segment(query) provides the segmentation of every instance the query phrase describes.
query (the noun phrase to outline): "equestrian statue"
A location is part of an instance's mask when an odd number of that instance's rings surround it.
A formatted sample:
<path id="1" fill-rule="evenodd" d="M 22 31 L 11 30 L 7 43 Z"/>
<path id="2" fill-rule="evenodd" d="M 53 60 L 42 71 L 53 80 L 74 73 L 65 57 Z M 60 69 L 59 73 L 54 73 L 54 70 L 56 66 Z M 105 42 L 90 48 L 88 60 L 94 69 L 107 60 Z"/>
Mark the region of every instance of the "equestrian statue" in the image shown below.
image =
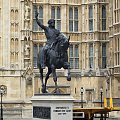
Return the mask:
<path id="1" fill-rule="evenodd" d="M 44 30 L 45 34 L 45 35 L 47 39 L 46 45 L 42 47 L 38 54 L 37 64 L 39 69 L 41 82 L 42 82 L 42 93 L 47 93 L 46 87 L 47 83 L 48 78 L 49 80 L 49 76 L 52 72 L 54 83 L 55 81 L 55 92 L 57 93 L 58 90 L 57 81 L 56 69 L 60 69 L 63 68 L 68 70 L 67 76 L 67 80 L 69 81 L 71 80 L 70 71 L 70 66 L 68 62 L 68 55 L 67 50 L 69 47 L 69 43 L 70 37 L 68 38 L 62 33 L 59 30 L 55 29 L 55 20 L 53 19 L 48 20 L 48 26 L 44 26 L 39 20 L 38 17 L 38 13 L 36 8 L 35 15 L 36 21 L 39 26 Z M 44 83 L 43 76 L 43 69 L 46 67 L 48 67 L 48 70 L 45 78 L 45 82 Z"/>

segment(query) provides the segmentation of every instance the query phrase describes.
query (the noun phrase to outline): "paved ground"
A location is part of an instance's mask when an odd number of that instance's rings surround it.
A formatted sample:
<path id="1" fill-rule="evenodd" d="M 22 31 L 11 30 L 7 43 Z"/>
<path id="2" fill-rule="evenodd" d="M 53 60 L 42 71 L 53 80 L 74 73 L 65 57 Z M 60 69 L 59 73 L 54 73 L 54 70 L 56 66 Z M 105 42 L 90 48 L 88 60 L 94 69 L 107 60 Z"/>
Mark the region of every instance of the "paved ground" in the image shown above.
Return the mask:
<path id="1" fill-rule="evenodd" d="M 4 118 L 4 120 L 34 120 L 31 118 L 22 118 L 24 119 L 20 118 Z"/>
<path id="2" fill-rule="evenodd" d="M 31 118 L 4 118 L 4 120 L 34 120 Z M 120 118 L 106 118 L 106 120 L 120 120 Z M 100 118 L 94 118 L 94 120 L 100 120 Z M 104 119 L 103 118 L 103 120 L 104 120 Z"/>
<path id="3" fill-rule="evenodd" d="M 106 120 L 120 120 L 120 118 L 106 118 Z M 100 120 L 100 118 L 94 118 L 94 120 Z"/>

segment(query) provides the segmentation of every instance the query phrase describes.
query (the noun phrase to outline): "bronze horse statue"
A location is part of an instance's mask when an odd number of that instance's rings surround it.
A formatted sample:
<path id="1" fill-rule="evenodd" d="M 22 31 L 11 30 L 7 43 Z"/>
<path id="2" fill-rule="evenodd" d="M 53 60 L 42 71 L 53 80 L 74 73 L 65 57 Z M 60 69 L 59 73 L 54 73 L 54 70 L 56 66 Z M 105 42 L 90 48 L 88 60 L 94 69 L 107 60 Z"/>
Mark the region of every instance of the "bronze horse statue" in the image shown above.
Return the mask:
<path id="1" fill-rule="evenodd" d="M 58 88 L 57 84 L 57 80 L 56 69 L 60 69 L 63 68 L 68 70 L 67 76 L 67 80 L 69 81 L 71 80 L 70 71 L 70 66 L 68 62 L 68 55 L 67 50 L 69 47 L 69 43 L 70 37 L 68 38 L 62 33 L 61 32 L 57 39 L 57 42 L 52 44 L 52 47 L 51 48 L 47 50 L 46 59 L 46 63 L 45 61 L 47 68 L 48 66 L 48 70 L 47 73 L 45 77 L 45 81 L 44 83 L 43 76 L 43 70 L 41 66 L 41 57 L 40 59 L 41 54 L 41 50 L 40 50 L 38 55 L 37 64 L 39 69 L 41 82 L 42 82 L 42 93 L 47 93 L 46 87 L 47 83 L 48 78 L 49 80 L 49 76 L 52 72 L 54 83 L 55 81 L 55 93 L 57 93 Z"/>

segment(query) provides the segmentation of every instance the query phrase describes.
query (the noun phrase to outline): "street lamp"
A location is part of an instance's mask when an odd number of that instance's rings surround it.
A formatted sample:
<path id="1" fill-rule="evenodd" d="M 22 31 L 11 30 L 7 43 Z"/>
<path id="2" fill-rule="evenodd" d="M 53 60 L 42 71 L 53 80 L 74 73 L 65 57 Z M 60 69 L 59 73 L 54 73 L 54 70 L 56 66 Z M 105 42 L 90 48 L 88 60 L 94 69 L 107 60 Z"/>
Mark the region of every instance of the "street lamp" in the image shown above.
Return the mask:
<path id="1" fill-rule="evenodd" d="M 103 98 L 102 100 L 103 96 L 103 88 L 101 86 L 100 90 L 101 102 L 101 106 L 102 108 L 102 104 Z M 103 114 L 101 112 L 101 116 L 100 120 L 103 120 Z"/>
<path id="2" fill-rule="evenodd" d="M 3 120 L 3 114 L 2 101 L 3 91 L 4 90 L 0 89 L 1 101 L 1 119 L 0 120 Z"/>
<path id="3" fill-rule="evenodd" d="M 2 98 L 3 96 L 6 92 L 6 86 L 2 85 L 0 85 L 0 89 L 1 101 L 1 113 L 0 120 L 3 120 L 3 111 L 2 102 Z"/>
<path id="4" fill-rule="evenodd" d="M 100 90 L 101 102 L 101 106 L 102 108 L 102 104 L 103 98 L 102 100 L 103 94 L 103 88 L 101 86 Z"/>
<path id="5" fill-rule="evenodd" d="M 81 94 L 81 108 L 83 108 L 83 94 L 84 90 L 82 86 L 80 90 Z"/>

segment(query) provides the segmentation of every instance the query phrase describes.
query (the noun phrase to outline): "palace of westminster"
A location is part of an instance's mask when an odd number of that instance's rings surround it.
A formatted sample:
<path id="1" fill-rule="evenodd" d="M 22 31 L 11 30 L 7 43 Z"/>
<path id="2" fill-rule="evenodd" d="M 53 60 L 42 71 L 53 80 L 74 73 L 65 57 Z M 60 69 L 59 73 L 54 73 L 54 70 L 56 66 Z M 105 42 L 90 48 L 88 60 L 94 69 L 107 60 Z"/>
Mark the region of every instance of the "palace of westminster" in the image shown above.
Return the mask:
<path id="1" fill-rule="evenodd" d="M 76 100 L 80 101 L 81 95 L 81 88 L 83 88 L 83 93 L 84 107 L 93 107 L 100 106 L 100 98 L 101 90 L 102 88 L 103 98 L 112 98 L 119 101 L 120 97 L 120 0 L 0 0 L 0 86 L 5 87 L 6 91 L 3 97 L 3 109 L 10 109 L 14 110 L 18 109 L 23 111 L 22 116 L 28 117 L 31 112 L 31 97 L 35 94 L 41 93 L 41 82 L 39 76 L 39 71 L 37 67 L 37 55 L 40 48 L 45 45 L 46 39 L 44 32 L 37 24 L 35 18 L 35 11 L 36 5 L 39 14 L 38 18 L 43 24 L 47 26 L 47 23 L 50 18 L 55 18 L 55 27 L 61 31 L 61 32 L 70 37 L 70 46 L 68 50 L 69 61 L 70 65 L 71 76 L 71 80 L 70 82 L 66 80 L 66 71 L 63 69 L 57 69 L 58 85 L 61 93 L 70 93 Z M 52 76 L 49 79 L 47 87 L 49 92 L 54 92 L 54 82 Z M 44 75 L 46 74 L 47 68 L 44 69 Z"/>

